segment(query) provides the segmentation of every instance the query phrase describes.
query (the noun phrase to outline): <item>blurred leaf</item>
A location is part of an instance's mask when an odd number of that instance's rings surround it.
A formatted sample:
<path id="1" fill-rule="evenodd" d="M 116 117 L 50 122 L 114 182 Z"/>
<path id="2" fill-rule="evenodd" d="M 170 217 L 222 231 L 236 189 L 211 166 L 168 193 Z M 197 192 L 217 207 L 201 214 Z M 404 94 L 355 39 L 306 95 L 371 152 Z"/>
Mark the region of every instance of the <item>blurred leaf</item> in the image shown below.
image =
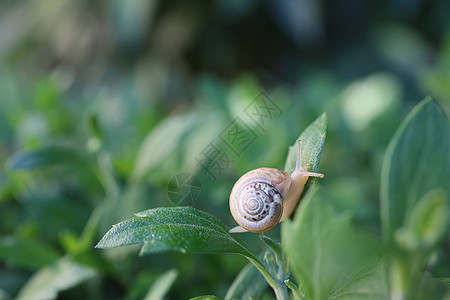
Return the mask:
<path id="1" fill-rule="evenodd" d="M 437 299 L 448 300 L 450 295 L 450 286 L 446 283 L 440 279 L 432 278 L 428 272 L 424 273 L 421 278 L 414 290 L 414 294 L 410 297 L 404 299 L 422 300 Z"/>
<path id="2" fill-rule="evenodd" d="M 0 289 L 0 300 L 7 300 L 11 299 L 8 294 L 4 291 Z"/>
<path id="3" fill-rule="evenodd" d="M 42 269 L 33 275 L 19 293 L 17 299 L 31 300 L 50 299 L 54 299 L 57 297 L 57 293 L 75 286 L 95 276 L 96 272 L 92 269 L 80 264 L 73 262 L 69 257 L 63 257 L 58 262 L 51 266 Z"/>
<path id="4" fill-rule="evenodd" d="M 388 73 L 375 73 L 366 78 L 357 80 L 351 83 L 342 93 L 342 113 L 350 128 L 356 131 L 365 129 L 370 126 L 372 122 L 384 114 L 394 109 L 397 105 L 401 96 L 401 84 L 396 77 Z"/>
<path id="5" fill-rule="evenodd" d="M 446 194 L 441 188 L 430 192 L 422 197 L 414 208 L 410 216 L 408 227 L 421 243 L 421 245 L 431 249 L 444 235 L 446 231 L 449 219 L 449 207 Z"/>
<path id="6" fill-rule="evenodd" d="M 18 239 L 11 237 L 6 237 L 1 239 L 0 240 L 0 258 L 9 264 L 17 266 L 35 269 L 49 265 L 57 261 L 61 257 L 56 250 L 37 240 L 27 239 Z"/>
<path id="7" fill-rule="evenodd" d="M 178 272 L 175 270 L 169 270 L 160 276 L 153 284 L 144 299 L 145 300 L 162 300 L 174 282 L 177 276 L 178 276 Z"/>
<path id="8" fill-rule="evenodd" d="M 268 283 L 257 269 L 253 265 L 249 263 L 244 267 L 235 279 L 232 284 L 229 288 L 226 294 L 225 299 L 238 299 L 247 300 L 251 298 L 256 300 L 260 298 L 268 287 Z"/>
<path id="9" fill-rule="evenodd" d="M 245 245 L 229 233 L 227 228 L 222 222 L 212 215 L 202 212 L 191 207 L 166 207 L 153 209 L 138 213 L 137 217 L 120 223 L 113 226 L 105 235 L 98 244 L 96 248 L 109 248 L 134 244 L 144 244 L 140 252 L 141 255 L 146 254 L 164 252 L 174 250 L 184 253 L 188 252 L 207 253 L 233 253 L 255 258 L 254 254 L 249 251 Z"/>
<path id="10" fill-rule="evenodd" d="M 328 299 L 336 289 L 343 288 L 335 283 L 342 277 L 352 273 L 359 264 L 366 261 L 375 255 L 380 248 L 378 240 L 366 233 L 359 232 L 353 229 L 347 216 L 336 215 L 328 203 L 324 201 L 318 193 L 313 191 L 307 194 L 295 217 L 293 222 L 287 220 L 282 227 L 282 235 L 286 254 L 293 272 L 297 279 L 301 284 L 300 288 L 308 299 Z M 380 290 L 383 286 L 375 286 Z"/>
<path id="11" fill-rule="evenodd" d="M 368 266 L 364 266 L 359 270 L 350 276 L 341 278 L 336 285 L 338 288 L 334 289 L 330 299 L 349 300 L 366 299 L 381 300 L 388 299 L 389 297 L 387 282 L 386 272 L 383 261 L 379 261 Z"/>
<path id="12" fill-rule="evenodd" d="M 292 282 L 288 279 L 283 282 L 286 284 L 286 285 L 291 291 L 294 299 L 297 300 L 303 300 L 304 298 L 301 293 L 297 286 Z"/>
<path id="13" fill-rule="evenodd" d="M 100 220 L 104 211 L 104 206 L 99 205 L 93 210 L 91 215 L 84 228 L 81 237 L 72 232 L 67 230 L 60 232 L 60 238 L 61 244 L 65 247 L 66 251 L 72 255 L 76 255 L 84 252 L 92 250 L 92 243 L 96 240 Z"/>
<path id="14" fill-rule="evenodd" d="M 90 134 L 100 139 L 104 136 L 103 131 L 99 123 L 99 116 L 98 114 L 94 112 L 90 112 L 87 116 L 87 124 L 89 131 L 90 129 Z"/>
<path id="15" fill-rule="evenodd" d="M 195 124 L 197 119 L 195 114 L 185 114 L 187 115 L 172 116 L 167 118 L 159 124 L 147 135 L 140 147 L 135 163 L 134 169 L 131 178 L 134 180 L 139 180 L 144 176 L 152 169 L 157 166 L 173 151 L 178 147 L 181 139 L 186 133 L 190 131 Z"/>
<path id="16" fill-rule="evenodd" d="M 73 164 L 75 165 L 84 161 L 80 154 L 72 149 L 68 148 L 60 147 L 48 147 L 39 150 L 20 153 L 15 155 L 8 160 L 7 165 L 10 169 L 17 170 L 30 169 L 52 165 L 63 163 Z"/>
<path id="17" fill-rule="evenodd" d="M 422 197 L 433 189 L 442 188 L 450 195 L 450 186 L 448 182 L 450 175 L 450 123 L 439 105 L 430 98 L 426 98 L 414 108 L 412 112 L 408 115 L 392 139 L 387 150 L 384 161 L 381 182 L 381 216 L 384 236 L 387 242 L 391 243 L 396 230 L 403 227 L 413 212 L 414 208 Z"/>
<path id="18" fill-rule="evenodd" d="M 298 146 L 298 140 L 302 140 L 302 152 L 301 163 L 308 171 L 317 172 L 318 170 L 322 152 L 325 143 L 327 124 L 327 115 L 324 113 L 320 116 L 305 129 L 294 143 L 293 145 L 289 147 L 289 152 L 286 161 L 284 169 L 287 173 L 292 173 L 296 165 Z M 309 179 L 302 194 L 302 198 L 318 179 L 315 177 Z"/>
<path id="19" fill-rule="evenodd" d="M 142 0 L 133 0 L 124 2 L 122 1 L 114 0 L 109 3 L 108 7 L 110 8 L 110 17 L 114 30 L 116 36 L 121 45 L 133 49 L 136 47 L 139 48 L 145 40 L 145 35 L 151 26 L 152 25 L 153 15 L 159 1 L 155 0 L 148 1 Z"/>
<path id="20" fill-rule="evenodd" d="M 191 300 L 220 300 L 222 299 L 218 297 L 213 295 L 205 295 L 203 296 L 199 296 L 192 298 L 188 299 Z"/>

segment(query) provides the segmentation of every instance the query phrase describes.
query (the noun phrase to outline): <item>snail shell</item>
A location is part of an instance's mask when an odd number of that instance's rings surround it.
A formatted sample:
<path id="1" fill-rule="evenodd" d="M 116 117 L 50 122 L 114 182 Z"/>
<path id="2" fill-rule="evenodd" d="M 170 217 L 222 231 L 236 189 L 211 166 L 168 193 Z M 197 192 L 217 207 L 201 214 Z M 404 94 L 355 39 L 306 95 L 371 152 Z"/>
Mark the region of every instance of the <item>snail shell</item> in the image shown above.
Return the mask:
<path id="1" fill-rule="evenodd" d="M 240 220 L 239 224 L 248 231 L 257 232 L 263 232 L 275 226 L 281 217 L 283 208 L 283 200 L 286 196 L 291 182 L 291 178 L 289 173 L 279 170 L 271 168 L 260 168 L 251 171 L 243 175 L 235 184 L 230 195 L 230 210 L 235 220 Z"/>
<path id="2" fill-rule="evenodd" d="M 255 232 L 263 232 L 272 228 L 278 223 L 290 216 L 295 209 L 302 193 L 306 182 L 310 176 L 319 177 L 323 178 L 324 174 L 315 173 L 306 171 L 301 165 L 301 141 L 299 141 L 299 147 L 295 171 L 291 174 L 284 171 L 271 168 L 261 168 L 253 170 L 243 175 L 235 184 L 230 195 L 230 210 L 236 222 L 240 225 L 230 230 L 231 233 L 248 231 Z"/>

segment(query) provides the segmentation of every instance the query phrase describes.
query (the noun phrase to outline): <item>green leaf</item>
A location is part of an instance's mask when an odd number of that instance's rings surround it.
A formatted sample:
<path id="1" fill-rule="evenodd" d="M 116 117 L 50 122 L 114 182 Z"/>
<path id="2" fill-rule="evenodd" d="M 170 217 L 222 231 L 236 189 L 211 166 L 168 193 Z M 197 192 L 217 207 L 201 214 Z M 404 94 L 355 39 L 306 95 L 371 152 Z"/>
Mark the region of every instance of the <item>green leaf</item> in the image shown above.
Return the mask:
<path id="1" fill-rule="evenodd" d="M 405 226 L 419 200 L 427 193 L 437 188 L 445 189 L 446 195 L 450 195 L 450 187 L 448 183 L 450 176 L 450 124 L 445 114 L 439 105 L 432 98 L 427 98 L 417 105 L 404 121 L 393 137 L 389 145 L 384 159 L 381 182 L 381 218 L 384 238 L 391 245 L 397 230 Z"/>
<path id="2" fill-rule="evenodd" d="M 71 288 L 95 276 L 96 272 L 92 269 L 80 264 L 73 262 L 69 257 L 64 257 L 52 266 L 44 268 L 34 274 L 22 289 L 17 297 L 17 299 L 31 300 L 52 299 L 56 298 L 58 292 Z"/>
<path id="3" fill-rule="evenodd" d="M 238 299 L 247 300 L 251 298 L 254 299 L 259 299 L 263 294 L 267 288 L 268 284 L 264 278 L 258 270 L 251 264 L 247 264 L 241 271 L 235 279 L 232 284 L 229 288 L 226 294 L 225 299 Z"/>
<path id="4" fill-rule="evenodd" d="M 248 257 L 255 258 L 255 255 L 241 242 L 234 236 L 229 233 L 227 228 L 222 222 L 212 215 L 202 212 L 191 207 L 168 207 L 153 209 L 138 213 L 136 218 L 125 221 L 113 226 L 105 235 L 98 244 L 96 248 L 107 248 L 135 244 L 144 244 L 141 250 L 140 254 L 158 253 L 162 252 L 171 251 L 206 253 L 231 253 L 240 254 Z"/>
<path id="5" fill-rule="evenodd" d="M 89 130 L 91 135 L 96 138 L 100 141 L 102 140 L 104 135 L 103 132 L 102 128 L 101 128 L 99 120 L 99 116 L 97 113 L 93 112 L 89 112 L 87 115 L 87 126 Z"/>
<path id="6" fill-rule="evenodd" d="M 286 285 L 291 291 L 295 300 L 303 300 L 304 298 L 301 293 L 297 286 L 292 282 L 288 279 L 287 278 L 284 282 Z"/>
<path id="7" fill-rule="evenodd" d="M 426 251 L 432 249 L 436 245 L 438 241 L 442 239 L 446 232 L 450 216 L 450 211 L 446 193 L 441 189 L 436 189 L 423 196 L 419 201 L 412 212 L 408 217 L 407 224 L 395 232 L 395 239 L 396 245 L 403 249 L 414 251 L 424 250 Z"/>
<path id="8" fill-rule="evenodd" d="M 270 247 L 274 253 L 276 257 L 276 262 L 278 266 L 283 266 L 285 272 L 287 275 L 288 270 L 288 266 L 284 252 L 284 251 L 281 245 L 277 242 L 271 238 L 267 236 L 262 234 L 261 236 L 260 234 L 260 239 Z"/>
<path id="9" fill-rule="evenodd" d="M 268 236 L 261 234 L 260 237 L 260 239 L 270 247 L 273 251 L 277 257 L 281 258 L 284 256 L 284 252 L 282 246 L 277 242 Z"/>
<path id="10" fill-rule="evenodd" d="M 450 215 L 449 206 L 446 193 L 441 188 L 430 192 L 422 197 L 414 208 L 409 219 L 408 226 L 421 243 L 421 245 L 431 249 L 445 234 L 449 221 Z"/>
<path id="11" fill-rule="evenodd" d="M 220 300 L 222 299 L 218 297 L 213 295 L 205 295 L 203 296 L 199 296 L 192 298 L 188 299 L 191 300 Z"/>
<path id="12" fill-rule="evenodd" d="M 323 113 L 301 133 L 292 146 L 290 146 L 284 169 L 287 173 L 292 173 L 296 165 L 298 146 L 297 141 L 302 140 L 302 151 L 301 164 L 309 171 L 314 172 L 318 172 L 320 160 L 326 137 L 327 117 L 325 113 Z M 312 187 L 317 180 L 315 177 L 311 177 L 305 186 L 302 196 L 306 195 L 307 191 Z"/>
<path id="13" fill-rule="evenodd" d="M 188 114 L 167 117 L 166 119 L 159 124 L 148 134 L 140 147 L 135 163 L 134 169 L 131 176 L 133 181 L 138 181 L 154 168 L 160 165 L 168 155 L 177 149 L 183 136 L 192 129 L 198 120 L 198 118 L 193 112 Z"/>
<path id="14" fill-rule="evenodd" d="M 178 276 L 178 272 L 175 270 L 169 270 L 160 276 L 153 284 L 144 299 L 145 300 L 162 300 L 174 282 L 177 276 Z"/>
<path id="15" fill-rule="evenodd" d="M 384 267 L 385 263 L 383 261 L 379 261 L 365 266 L 364 266 L 349 276 L 345 276 L 338 281 L 337 286 L 332 292 L 331 299 L 348 300 L 368 299 L 371 300 L 380 300 L 389 299 L 389 295 L 387 283 L 386 271 Z"/>
<path id="16" fill-rule="evenodd" d="M 379 241 L 370 234 L 357 231 L 351 226 L 349 216 L 337 215 L 333 211 L 329 203 L 322 199 L 321 195 L 314 190 L 307 194 L 295 217 L 293 222 L 288 220 L 283 223 L 282 230 L 283 242 L 285 246 L 285 252 L 297 281 L 301 283 L 301 289 L 307 299 L 328 299 L 336 288 L 336 284 L 341 277 L 352 273 L 357 266 L 371 258 L 380 250 Z"/>
<path id="17" fill-rule="evenodd" d="M 52 264 L 58 260 L 61 256 L 55 250 L 45 244 L 41 243 L 40 241 L 28 239 L 18 239 L 11 237 L 7 237 L 0 239 L 0 258 L 4 260 L 11 265 L 35 269 Z"/>
<path id="18" fill-rule="evenodd" d="M 34 151 L 30 151 L 17 154 L 10 158 L 7 163 L 7 167 L 13 170 L 19 170 L 30 169 L 52 165 L 63 163 L 73 164 L 76 165 L 83 162 L 84 160 L 80 154 L 72 149 L 63 147 L 58 147 L 48 147 L 44 148 Z"/>

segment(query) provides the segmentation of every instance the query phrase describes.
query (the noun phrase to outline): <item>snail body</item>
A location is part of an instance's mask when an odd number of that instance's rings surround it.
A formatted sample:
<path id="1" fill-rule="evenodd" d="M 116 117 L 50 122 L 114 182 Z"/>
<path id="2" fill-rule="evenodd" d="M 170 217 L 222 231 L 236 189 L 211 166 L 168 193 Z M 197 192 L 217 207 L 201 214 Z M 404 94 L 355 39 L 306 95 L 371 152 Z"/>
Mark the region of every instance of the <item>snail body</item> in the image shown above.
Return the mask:
<path id="1" fill-rule="evenodd" d="M 306 171 L 301 165 L 301 141 L 298 142 L 299 146 L 297 156 L 296 167 L 292 174 L 273 168 L 260 168 L 250 171 L 242 176 L 235 184 L 231 192 L 229 201 L 231 214 L 236 221 L 240 226 L 235 227 L 230 230 L 231 233 L 242 232 L 264 232 L 272 228 L 278 223 L 289 217 L 295 209 L 302 193 L 305 185 L 309 177 L 317 177 L 324 178 L 323 174 Z"/>

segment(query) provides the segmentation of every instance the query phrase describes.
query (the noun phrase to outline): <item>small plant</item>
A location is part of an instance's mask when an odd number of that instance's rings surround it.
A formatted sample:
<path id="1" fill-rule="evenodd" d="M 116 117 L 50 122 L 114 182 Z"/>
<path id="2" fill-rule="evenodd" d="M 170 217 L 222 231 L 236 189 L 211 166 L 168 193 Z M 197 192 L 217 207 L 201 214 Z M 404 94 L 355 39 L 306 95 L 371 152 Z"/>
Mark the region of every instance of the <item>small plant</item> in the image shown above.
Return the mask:
<path id="1" fill-rule="evenodd" d="M 300 205 L 293 220 L 286 219 L 282 224 L 281 244 L 262 233 L 259 238 L 270 248 L 262 256 L 258 255 L 234 234 L 230 233 L 228 227 L 214 216 L 190 207 L 163 207 L 137 213 L 136 217 L 113 226 L 97 244 L 96 248 L 109 248 L 143 243 L 140 255 L 171 251 L 190 253 L 238 254 L 246 257 L 260 273 L 262 277 L 250 266 L 243 269 L 227 293 L 225 299 L 239 299 L 258 298 L 269 283 L 278 299 L 415 299 L 443 298 L 446 291 L 442 284 L 450 279 L 434 280 L 432 272 L 425 272 L 431 261 L 431 256 L 436 254 L 448 229 L 450 186 L 447 181 L 450 176 L 450 123 L 436 101 L 426 98 L 408 116 L 392 139 L 385 156 L 381 181 L 381 213 L 383 229 L 383 242 L 378 235 L 356 228 L 351 222 L 349 215 L 334 213 L 331 197 L 314 188 L 315 179 L 310 179 L 305 187 Z M 323 114 L 307 128 L 298 139 L 303 141 L 303 163 L 308 162 L 307 171 L 317 172 L 325 140 L 327 119 Z M 297 148 L 295 144 L 290 149 L 284 170 L 290 173 L 296 166 Z M 204 296 L 197 299 L 216 299 L 216 296 Z"/>

